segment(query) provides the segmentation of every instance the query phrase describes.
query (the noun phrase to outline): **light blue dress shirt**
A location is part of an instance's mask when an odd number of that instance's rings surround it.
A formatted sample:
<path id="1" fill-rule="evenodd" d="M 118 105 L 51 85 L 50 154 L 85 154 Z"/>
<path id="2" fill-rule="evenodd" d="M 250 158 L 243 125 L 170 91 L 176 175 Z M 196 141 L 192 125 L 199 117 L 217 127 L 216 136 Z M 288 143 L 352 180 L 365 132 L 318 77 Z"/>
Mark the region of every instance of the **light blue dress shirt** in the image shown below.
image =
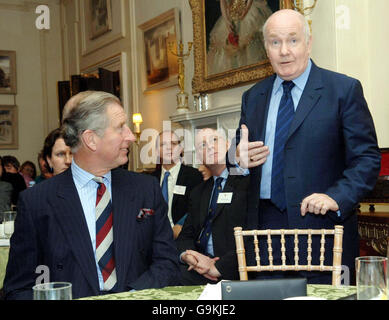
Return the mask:
<path id="1" fill-rule="evenodd" d="M 223 179 L 221 183 L 222 190 L 223 190 L 227 180 L 229 173 L 227 168 L 225 168 L 223 172 L 219 175 L 221 176 L 213 176 L 214 182 L 214 186 L 215 188 L 216 182 L 216 180 L 218 177 L 222 177 Z M 212 233 L 211 232 L 207 246 L 207 253 L 213 256 L 214 256 L 213 243 L 212 237 Z M 211 196 L 209 206 L 211 203 L 212 198 L 214 190 L 214 189 L 214 187 Z"/>
<path id="2" fill-rule="evenodd" d="M 98 265 L 96 254 L 96 218 L 95 211 L 97 192 L 98 185 L 97 182 L 93 181 L 94 175 L 84 170 L 77 165 L 73 159 L 71 166 L 72 174 L 75 185 L 79 195 L 84 214 L 87 224 L 90 236 L 96 264 L 97 271 L 100 290 L 103 291 L 104 289 L 104 283 L 103 279 L 102 274 Z M 112 202 L 111 181 L 111 171 L 102 177 L 107 189 L 111 195 L 111 200 Z"/>
<path id="3" fill-rule="evenodd" d="M 271 180 L 272 174 L 273 152 L 277 117 L 279 105 L 283 94 L 283 88 L 282 84 L 284 80 L 277 76 L 274 82 L 270 101 L 266 127 L 265 141 L 264 144 L 269 147 L 270 154 L 268 156 L 266 162 L 262 166 L 262 172 L 260 192 L 260 199 L 271 199 Z M 295 85 L 291 92 L 295 110 L 296 111 L 299 102 L 308 79 L 312 64 L 311 60 L 309 60 L 306 70 L 297 78 L 293 80 Z"/>

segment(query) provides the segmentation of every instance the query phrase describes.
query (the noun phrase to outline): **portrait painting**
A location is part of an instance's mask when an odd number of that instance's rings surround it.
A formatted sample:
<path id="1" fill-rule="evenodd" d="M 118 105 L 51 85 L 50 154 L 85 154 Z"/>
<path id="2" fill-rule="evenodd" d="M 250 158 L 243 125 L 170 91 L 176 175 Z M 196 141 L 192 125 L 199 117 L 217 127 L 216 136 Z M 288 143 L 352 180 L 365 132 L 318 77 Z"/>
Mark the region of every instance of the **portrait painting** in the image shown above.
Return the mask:
<path id="1" fill-rule="evenodd" d="M 104 34 L 112 29 L 112 21 L 111 4 L 111 0 L 89 0 L 90 20 L 90 39 L 94 39 Z"/>
<path id="2" fill-rule="evenodd" d="M 195 74 L 193 82 L 194 93 L 201 92 L 210 92 L 238 85 L 263 78 L 272 73 L 272 69 L 267 58 L 262 32 L 262 28 L 265 22 L 270 15 L 281 8 L 291 7 L 291 0 L 190 0 L 193 18 L 195 54 Z"/>
<path id="3" fill-rule="evenodd" d="M 176 52 L 177 42 L 179 38 L 179 15 L 177 9 L 173 9 L 139 26 L 143 34 L 144 65 L 145 91 L 159 89 L 177 84 L 178 68 L 177 57 L 171 52 Z"/>
<path id="4" fill-rule="evenodd" d="M 0 50 L 0 93 L 11 94 L 16 94 L 16 55 L 15 51 Z"/>
<path id="5" fill-rule="evenodd" d="M 18 146 L 18 130 L 17 111 L 17 107 L 14 105 L 0 105 L 0 149 L 16 149 Z"/>

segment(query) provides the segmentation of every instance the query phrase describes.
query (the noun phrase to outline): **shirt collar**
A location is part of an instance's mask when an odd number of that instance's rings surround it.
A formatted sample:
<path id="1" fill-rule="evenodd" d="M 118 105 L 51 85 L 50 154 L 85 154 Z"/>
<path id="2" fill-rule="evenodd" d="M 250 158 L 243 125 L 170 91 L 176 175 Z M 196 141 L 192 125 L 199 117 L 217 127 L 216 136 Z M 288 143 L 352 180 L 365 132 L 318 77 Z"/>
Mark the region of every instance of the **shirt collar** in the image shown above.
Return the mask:
<path id="1" fill-rule="evenodd" d="M 75 158 L 73 158 L 71 166 L 72 173 L 75 183 L 77 183 L 82 188 L 86 186 L 95 176 L 92 174 L 86 171 L 77 165 L 74 159 Z M 103 176 L 103 180 L 107 183 L 111 184 L 111 171 L 110 171 L 104 175 Z"/>
<path id="2" fill-rule="evenodd" d="M 309 59 L 308 64 L 305 70 L 300 76 L 295 79 L 291 80 L 294 82 L 295 86 L 299 88 L 302 92 L 304 89 L 306 84 L 311 70 L 312 64 L 311 59 Z M 275 79 L 273 89 L 275 94 L 278 90 L 280 90 L 282 84 L 284 80 L 277 75 Z"/>
<path id="3" fill-rule="evenodd" d="M 171 176 L 175 176 L 178 175 L 179 171 L 181 167 L 181 162 L 178 162 L 176 165 L 169 170 L 165 170 L 162 166 L 161 175 L 162 176 L 164 176 L 165 172 L 168 171 L 169 171 Z"/>

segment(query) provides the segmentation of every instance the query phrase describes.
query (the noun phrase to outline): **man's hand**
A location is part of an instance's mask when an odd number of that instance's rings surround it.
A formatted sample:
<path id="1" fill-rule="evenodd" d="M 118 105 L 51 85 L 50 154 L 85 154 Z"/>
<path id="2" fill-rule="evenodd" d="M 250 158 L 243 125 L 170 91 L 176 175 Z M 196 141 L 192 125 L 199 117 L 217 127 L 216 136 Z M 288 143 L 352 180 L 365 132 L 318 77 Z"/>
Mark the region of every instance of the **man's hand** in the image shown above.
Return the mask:
<path id="1" fill-rule="evenodd" d="M 339 207 L 335 200 L 334 200 L 326 194 L 322 194 L 314 193 L 303 200 L 301 204 L 301 216 L 305 216 L 307 212 L 313 213 L 318 215 L 319 214 L 325 215 L 329 210 L 331 211 L 335 211 L 335 212 L 339 210 Z"/>
<path id="2" fill-rule="evenodd" d="M 186 262 L 189 266 L 188 271 L 194 270 L 208 279 L 216 282 L 221 275 L 215 266 L 215 262 L 219 260 L 219 257 L 211 258 L 200 253 L 196 251 L 191 250 L 187 250 L 183 256 L 182 255 L 182 260 Z"/>
<path id="3" fill-rule="evenodd" d="M 236 150 L 236 161 L 238 162 L 239 166 L 245 169 L 255 167 L 263 164 L 266 160 L 269 154 L 269 150 L 267 146 L 264 146 L 264 143 L 262 141 L 248 142 L 249 131 L 246 125 L 243 124 L 241 127 L 241 137 L 240 142 Z"/>

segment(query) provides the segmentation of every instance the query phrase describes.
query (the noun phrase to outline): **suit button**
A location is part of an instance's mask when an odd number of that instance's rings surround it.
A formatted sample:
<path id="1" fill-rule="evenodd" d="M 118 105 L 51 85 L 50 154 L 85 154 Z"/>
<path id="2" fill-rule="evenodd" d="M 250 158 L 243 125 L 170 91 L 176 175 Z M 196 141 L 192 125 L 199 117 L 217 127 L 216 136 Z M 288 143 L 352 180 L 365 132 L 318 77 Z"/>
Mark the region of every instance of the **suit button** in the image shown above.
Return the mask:
<path id="1" fill-rule="evenodd" d="M 58 264 L 57 267 L 58 270 L 63 270 L 63 265 L 62 264 Z"/>

